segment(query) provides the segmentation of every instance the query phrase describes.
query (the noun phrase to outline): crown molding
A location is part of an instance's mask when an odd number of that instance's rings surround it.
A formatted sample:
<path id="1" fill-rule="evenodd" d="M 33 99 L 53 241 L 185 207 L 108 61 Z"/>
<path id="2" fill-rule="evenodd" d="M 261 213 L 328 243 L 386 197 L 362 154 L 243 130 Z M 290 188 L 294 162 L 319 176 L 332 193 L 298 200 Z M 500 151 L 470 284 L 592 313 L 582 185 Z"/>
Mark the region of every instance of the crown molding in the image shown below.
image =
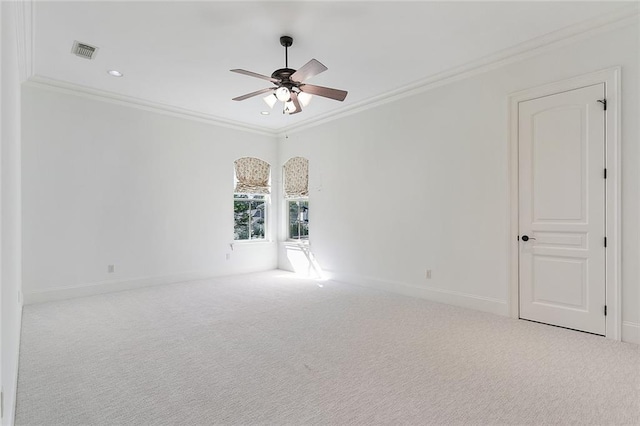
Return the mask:
<path id="1" fill-rule="evenodd" d="M 298 123 L 278 129 L 278 136 L 282 138 L 290 134 L 311 128 L 328 122 L 390 103 L 464 79 L 556 49 L 560 47 L 593 37 L 597 35 L 630 25 L 638 24 L 640 8 L 635 4 L 630 7 L 626 7 L 614 13 L 601 16 L 530 40 L 452 69 L 436 74 L 394 90 Z"/>
<path id="2" fill-rule="evenodd" d="M 225 120 L 214 116 L 190 110 L 155 102 L 105 91 L 37 75 L 33 75 L 29 80 L 24 83 L 25 86 L 38 88 L 77 96 L 124 106 L 131 107 L 170 116 L 204 123 L 227 128 L 273 137 L 277 135 L 276 131 L 229 120 Z"/>
<path id="3" fill-rule="evenodd" d="M 34 39 L 33 10 L 33 0 L 21 0 L 12 3 L 15 9 L 16 33 L 18 59 L 18 63 L 21 81 L 27 81 L 34 73 L 34 51 L 33 47 Z"/>

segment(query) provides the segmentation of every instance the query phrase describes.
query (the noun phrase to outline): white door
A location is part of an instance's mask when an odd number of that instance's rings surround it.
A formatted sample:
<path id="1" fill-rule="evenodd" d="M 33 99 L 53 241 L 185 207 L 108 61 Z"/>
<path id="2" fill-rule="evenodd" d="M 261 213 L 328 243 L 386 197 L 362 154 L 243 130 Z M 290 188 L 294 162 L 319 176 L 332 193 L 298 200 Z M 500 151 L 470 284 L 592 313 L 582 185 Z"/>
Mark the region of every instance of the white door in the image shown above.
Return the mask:
<path id="1" fill-rule="evenodd" d="M 603 83 L 535 99 L 519 103 L 519 288 L 520 318 L 605 335 L 605 114 L 603 104 L 597 101 L 604 98 L 605 88 Z"/>

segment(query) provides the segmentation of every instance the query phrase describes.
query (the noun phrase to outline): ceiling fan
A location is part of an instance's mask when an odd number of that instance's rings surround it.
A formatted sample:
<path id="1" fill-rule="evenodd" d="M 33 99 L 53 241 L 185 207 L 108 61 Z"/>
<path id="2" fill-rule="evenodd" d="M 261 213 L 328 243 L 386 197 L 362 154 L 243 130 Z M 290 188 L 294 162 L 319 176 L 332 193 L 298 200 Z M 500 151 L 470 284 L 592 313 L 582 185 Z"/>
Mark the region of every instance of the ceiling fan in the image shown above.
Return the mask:
<path id="1" fill-rule="evenodd" d="M 315 95 L 341 101 L 345 99 L 348 92 L 341 90 L 303 83 L 308 79 L 327 70 L 325 66 L 314 58 L 297 70 L 288 68 L 288 49 L 293 43 L 292 37 L 283 35 L 280 39 L 280 44 L 285 47 L 285 67 L 274 71 L 270 77 L 241 69 L 233 69 L 229 71 L 271 81 L 275 87 L 266 88 L 234 98 L 233 101 L 240 101 L 266 93 L 271 93 L 263 99 L 272 108 L 278 100 L 284 103 L 283 114 L 295 114 L 301 112 L 302 106 L 306 106 L 311 99 L 311 95 Z"/>

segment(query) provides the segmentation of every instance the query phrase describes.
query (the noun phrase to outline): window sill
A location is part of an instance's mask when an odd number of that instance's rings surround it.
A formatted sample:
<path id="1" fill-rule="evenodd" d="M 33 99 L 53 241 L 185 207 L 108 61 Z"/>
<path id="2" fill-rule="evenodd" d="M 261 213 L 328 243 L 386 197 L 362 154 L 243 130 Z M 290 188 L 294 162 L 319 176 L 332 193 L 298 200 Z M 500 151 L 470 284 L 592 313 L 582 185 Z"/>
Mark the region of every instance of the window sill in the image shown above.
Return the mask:
<path id="1" fill-rule="evenodd" d="M 274 242 L 270 240 L 234 240 L 234 241 L 230 243 L 230 244 L 233 250 L 234 249 L 240 247 L 248 247 L 253 246 L 270 245 L 274 243 Z"/>
<path id="2" fill-rule="evenodd" d="M 295 247 L 309 247 L 310 245 L 309 240 L 287 240 L 279 242 L 281 245 Z"/>

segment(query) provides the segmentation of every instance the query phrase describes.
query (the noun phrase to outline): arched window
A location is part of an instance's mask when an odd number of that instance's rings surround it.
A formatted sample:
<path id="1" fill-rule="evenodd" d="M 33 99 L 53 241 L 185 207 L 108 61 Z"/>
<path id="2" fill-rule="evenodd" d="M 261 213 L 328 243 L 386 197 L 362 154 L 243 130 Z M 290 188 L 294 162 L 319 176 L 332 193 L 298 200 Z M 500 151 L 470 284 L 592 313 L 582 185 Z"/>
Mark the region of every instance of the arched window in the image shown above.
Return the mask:
<path id="1" fill-rule="evenodd" d="M 306 158 L 300 157 L 292 157 L 283 165 L 283 171 L 284 197 L 287 203 L 288 219 L 288 239 L 297 240 L 307 240 L 309 237 L 309 217 L 308 178 L 309 162 Z"/>
<path id="2" fill-rule="evenodd" d="M 267 233 L 267 219 L 270 188 L 270 164 L 257 158 L 249 157 L 244 157 L 235 161 L 234 220 L 234 240 L 265 240 Z"/>

